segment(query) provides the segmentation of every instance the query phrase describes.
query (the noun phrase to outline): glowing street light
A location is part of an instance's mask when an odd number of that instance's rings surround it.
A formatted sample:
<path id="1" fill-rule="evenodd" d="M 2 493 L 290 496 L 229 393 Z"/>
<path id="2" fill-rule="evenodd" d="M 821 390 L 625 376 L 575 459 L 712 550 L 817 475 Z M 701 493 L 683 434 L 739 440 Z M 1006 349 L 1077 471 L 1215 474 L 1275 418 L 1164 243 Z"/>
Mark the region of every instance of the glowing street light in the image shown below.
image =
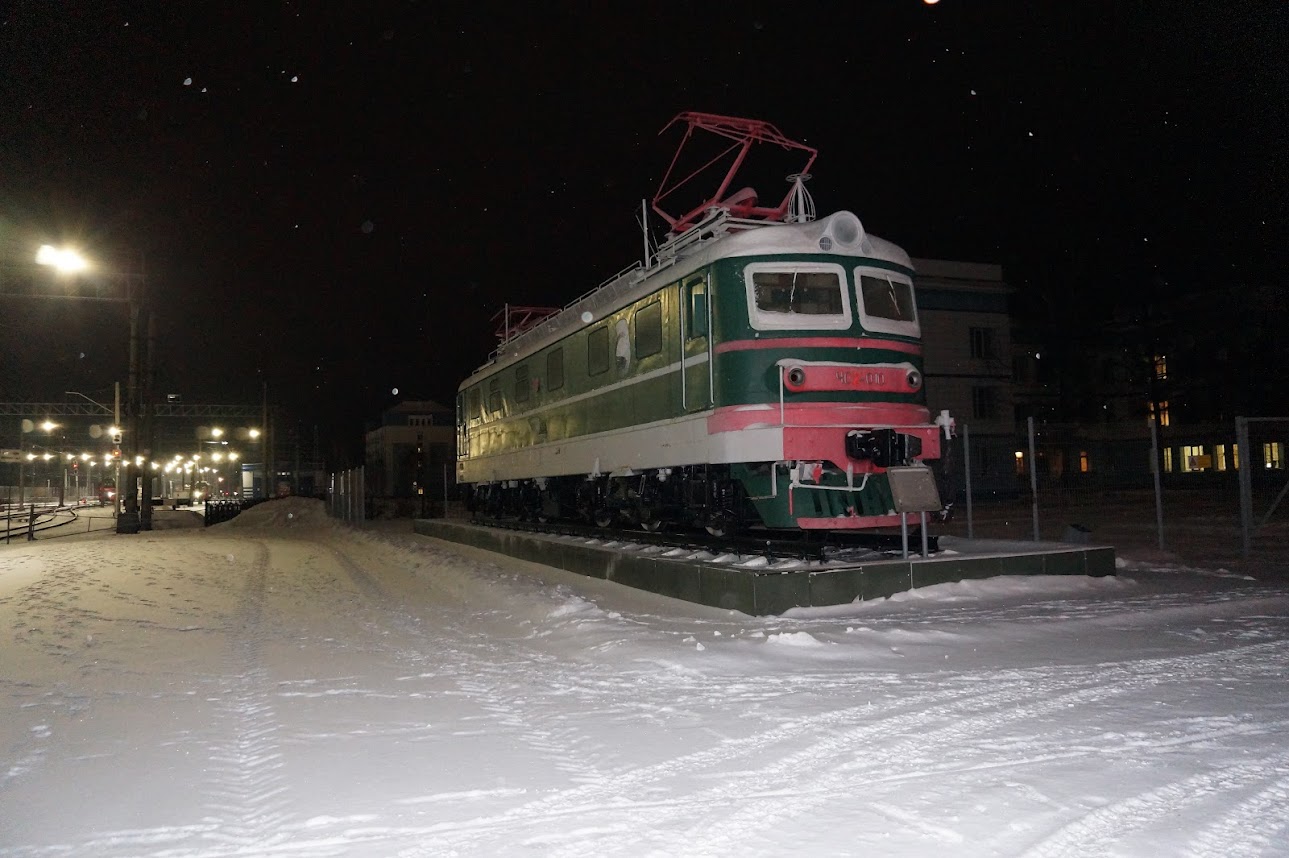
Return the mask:
<path id="1" fill-rule="evenodd" d="M 39 249 L 36 256 L 36 263 L 54 268 L 61 273 L 75 273 L 89 269 L 89 264 L 87 260 L 74 250 L 56 248 L 50 245 L 42 245 Z"/>

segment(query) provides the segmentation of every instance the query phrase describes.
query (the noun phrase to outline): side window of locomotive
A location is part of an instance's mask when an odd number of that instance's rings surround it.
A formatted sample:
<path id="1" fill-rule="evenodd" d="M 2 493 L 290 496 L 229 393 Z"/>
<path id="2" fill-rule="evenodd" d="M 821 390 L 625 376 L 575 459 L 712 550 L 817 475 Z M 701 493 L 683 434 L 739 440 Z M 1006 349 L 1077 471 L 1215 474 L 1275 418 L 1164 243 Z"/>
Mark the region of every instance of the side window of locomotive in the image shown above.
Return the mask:
<path id="1" fill-rule="evenodd" d="M 745 275 L 749 294 L 750 320 L 754 328 L 762 330 L 789 329 L 845 329 L 851 326 L 848 296 L 844 284 L 843 270 L 836 265 L 803 263 L 792 266 L 765 264 L 748 265 Z"/>
<path id="2" fill-rule="evenodd" d="M 662 349 L 662 315 L 660 302 L 655 301 L 635 312 L 635 349 L 637 358 L 642 359 L 660 353 Z"/>
<path id="3" fill-rule="evenodd" d="M 631 363 L 631 345 L 628 324 L 624 318 L 615 322 L 614 331 L 615 348 L 614 346 L 615 360 L 618 374 L 623 375 L 629 371 Z"/>
<path id="4" fill-rule="evenodd" d="M 467 393 L 467 407 L 468 419 L 477 420 L 481 417 L 481 390 L 479 386 L 474 386 L 469 389 Z"/>
<path id="5" fill-rule="evenodd" d="M 687 340 L 706 336 L 708 331 L 708 320 L 706 286 L 704 280 L 696 280 L 687 285 L 686 315 L 686 324 Z"/>
<path id="6" fill-rule="evenodd" d="M 500 378 L 495 376 L 489 380 L 488 406 L 488 410 L 493 413 L 497 413 L 502 411 L 502 399 Z"/>
<path id="7" fill-rule="evenodd" d="M 855 277 L 859 299 L 860 318 L 865 329 L 877 332 L 917 336 L 920 332 L 912 282 L 906 275 L 877 268 L 856 268 Z"/>
<path id="8" fill-rule="evenodd" d="M 528 400 L 530 396 L 531 388 L 529 369 L 528 365 L 521 365 L 516 367 L 515 374 L 515 382 L 514 397 L 517 402 L 524 402 Z"/>
<path id="9" fill-rule="evenodd" d="M 606 372 L 609 368 L 609 337 L 607 327 L 599 327 L 588 334 L 588 350 L 587 361 L 588 375 L 596 375 Z"/>
<path id="10" fill-rule="evenodd" d="M 547 354 L 547 390 L 555 390 L 562 388 L 564 383 L 564 372 L 562 348 L 556 348 Z"/>

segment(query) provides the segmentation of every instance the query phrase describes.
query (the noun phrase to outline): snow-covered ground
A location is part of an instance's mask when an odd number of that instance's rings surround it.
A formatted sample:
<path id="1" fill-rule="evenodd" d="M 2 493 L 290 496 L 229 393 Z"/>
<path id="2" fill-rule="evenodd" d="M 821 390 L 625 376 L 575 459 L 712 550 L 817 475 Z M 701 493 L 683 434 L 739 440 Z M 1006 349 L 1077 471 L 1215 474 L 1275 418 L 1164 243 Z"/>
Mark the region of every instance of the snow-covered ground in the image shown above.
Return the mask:
<path id="1" fill-rule="evenodd" d="M 405 521 L 356 532 L 325 520 L 318 502 L 287 500 L 262 505 L 221 526 L 125 536 L 109 534 L 0 546 L 0 856 L 393 856 L 498 855 L 1214 856 L 1289 855 L 1289 584 L 1280 576 L 1128 563 L 1117 578 L 1013 578 L 933 587 L 887 600 L 759 618 L 710 609 L 414 536 Z"/>

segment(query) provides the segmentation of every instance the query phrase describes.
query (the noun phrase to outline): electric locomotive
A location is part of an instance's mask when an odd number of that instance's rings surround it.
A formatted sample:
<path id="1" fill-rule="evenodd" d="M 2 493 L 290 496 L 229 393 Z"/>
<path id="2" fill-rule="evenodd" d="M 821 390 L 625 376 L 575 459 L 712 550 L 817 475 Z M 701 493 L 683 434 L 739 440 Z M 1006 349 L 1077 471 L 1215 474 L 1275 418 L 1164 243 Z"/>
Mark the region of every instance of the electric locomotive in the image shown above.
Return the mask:
<path id="1" fill-rule="evenodd" d="M 767 122 L 684 112 L 673 121 L 687 124 L 686 141 L 701 131 L 731 141 L 735 163 L 716 192 L 675 216 L 662 207 L 674 186 L 666 176 L 652 207 L 671 227 L 666 241 L 642 261 L 561 309 L 508 308 L 499 335 L 503 341 L 488 362 L 460 384 L 456 401 L 458 483 L 472 488 L 472 508 L 485 515 L 545 520 L 574 517 L 606 527 L 621 520 L 651 531 L 667 523 L 699 525 L 717 534 L 754 527 L 823 530 L 863 530 L 899 525 L 904 505 L 891 476 L 926 473 L 954 428 L 947 411 L 932 419 L 924 397 L 920 331 L 910 258 L 900 247 L 866 232 L 857 216 L 845 210 L 817 219 L 804 183 L 816 150 L 787 138 Z M 807 162 L 780 203 L 761 205 L 754 189 L 728 190 L 750 147 L 761 143 L 802 154 Z"/>

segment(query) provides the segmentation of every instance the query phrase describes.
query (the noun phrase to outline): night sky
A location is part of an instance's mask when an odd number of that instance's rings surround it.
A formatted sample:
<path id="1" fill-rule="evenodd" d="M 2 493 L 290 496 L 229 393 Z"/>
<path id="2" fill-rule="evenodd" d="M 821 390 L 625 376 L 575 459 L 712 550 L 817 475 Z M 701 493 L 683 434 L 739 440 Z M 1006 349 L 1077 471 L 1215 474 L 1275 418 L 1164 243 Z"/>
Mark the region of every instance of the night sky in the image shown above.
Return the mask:
<path id="1" fill-rule="evenodd" d="M 1080 318 L 1137 292 L 1284 287 L 1289 230 L 1286 152 L 1289 148 L 1289 2 L 1022 2 L 874 0 L 846 3 L 525 4 L 408 2 L 120 4 L 37 0 L 0 7 L 0 267 L 26 268 L 38 243 L 73 243 L 103 267 L 144 269 L 159 322 L 158 392 L 180 392 L 186 402 L 256 402 L 266 381 L 272 398 L 343 450 L 359 441 L 362 423 L 399 398 L 433 398 L 450 404 L 456 385 L 495 346 L 490 319 L 503 304 L 563 305 L 641 256 L 639 201 L 653 195 L 679 137 L 657 134 L 677 112 L 695 110 L 762 119 L 819 150 L 810 187 L 820 213 L 850 208 L 874 232 L 918 256 L 1000 263 L 1021 295 Z M 105 396 L 125 372 L 124 310 L 111 304 L 0 302 L 0 401 L 47 401 L 74 389 Z"/>

